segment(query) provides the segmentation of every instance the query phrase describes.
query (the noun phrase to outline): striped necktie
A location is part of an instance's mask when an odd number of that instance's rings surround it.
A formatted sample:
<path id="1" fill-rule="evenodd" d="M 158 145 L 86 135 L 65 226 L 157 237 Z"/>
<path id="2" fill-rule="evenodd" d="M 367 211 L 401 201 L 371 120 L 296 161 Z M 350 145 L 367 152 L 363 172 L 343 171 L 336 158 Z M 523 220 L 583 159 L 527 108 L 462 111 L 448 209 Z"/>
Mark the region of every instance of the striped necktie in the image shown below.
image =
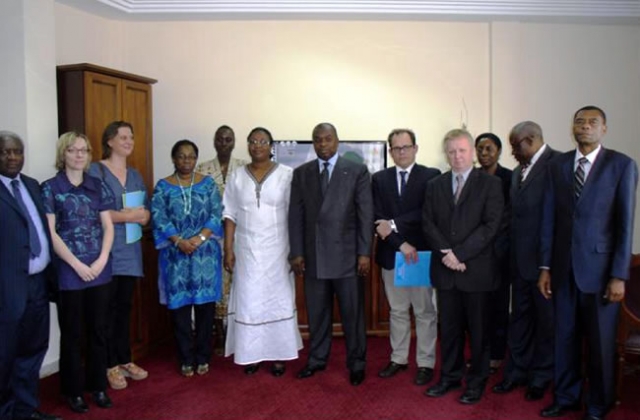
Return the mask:
<path id="1" fill-rule="evenodd" d="M 525 179 L 525 176 L 527 171 L 530 164 L 531 163 L 527 163 L 525 164 L 521 164 L 520 172 L 519 177 L 518 188 L 521 188 Z"/>
<path id="2" fill-rule="evenodd" d="M 575 171 L 574 176 L 574 186 L 575 198 L 578 199 L 582 192 L 584 186 L 585 180 L 585 166 L 588 161 L 585 157 L 581 157 L 578 162 L 578 166 Z"/>

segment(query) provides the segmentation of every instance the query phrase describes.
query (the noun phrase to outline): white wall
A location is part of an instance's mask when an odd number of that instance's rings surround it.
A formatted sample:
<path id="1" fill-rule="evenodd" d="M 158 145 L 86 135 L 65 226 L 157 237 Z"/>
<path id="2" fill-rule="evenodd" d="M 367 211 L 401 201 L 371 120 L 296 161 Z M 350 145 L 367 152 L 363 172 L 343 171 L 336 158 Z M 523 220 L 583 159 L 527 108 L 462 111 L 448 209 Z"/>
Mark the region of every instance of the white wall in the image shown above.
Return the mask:
<path id="1" fill-rule="evenodd" d="M 0 129 L 7 129 L 16 132 L 24 140 L 26 157 L 23 172 L 41 181 L 53 175 L 54 170 L 51 157 L 55 150 L 55 141 L 57 137 L 57 114 L 56 95 L 54 13 L 53 0 L 5 0 L 0 3 L 0 76 L 0 89 L 2 100 L 0 104 Z M 59 335 L 55 305 L 51 305 L 50 344 L 42 369 L 43 375 L 57 371 L 57 363 L 59 356 Z"/>
<path id="2" fill-rule="evenodd" d="M 247 156 L 243 140 L 252 126 L 267 126 L 277 139 L 309 139 L 312 127 L 319 121 L 334 122 L 342 139 L 383 139 L 393 127 L 410 127 L 416 131 L 420 145 L 419 162 L 445 169 L 439 142 L 446 131 L 465 122 L 472 133 L 493 130 L 506 142 L 510 128 L 520 120 L 531 119 L 542 125 L 547 142 L 561 151 L 573 148 L 569 132 L 572 113 L 582 105 L 593 104 L 603 107 L 609 115 L 609 132 L 604 144 L 640 160 L 640 148 L 634 145 L 639 128 L 640 92 L 640 27 L 630 26 L 504 22 L 482 23 L 467 22 L 279 21 L 123 22 L 106 20 L 56 3 L 56 63 L 90 62 L 158 79 L 154 89 L 154 167 L 156 179 L 172 171 L 169 155 L 171 145 L 180 138 L 189 138 L 200 144 L 202 160 L 213 156 L 211 137 L 216 126 L 227 123 L 236 129 L 238 156 Z M 505 144 L 502 162 L 509 167 L 516 166 Z M 640 209 L 633 248 L 640 251 Z"/>

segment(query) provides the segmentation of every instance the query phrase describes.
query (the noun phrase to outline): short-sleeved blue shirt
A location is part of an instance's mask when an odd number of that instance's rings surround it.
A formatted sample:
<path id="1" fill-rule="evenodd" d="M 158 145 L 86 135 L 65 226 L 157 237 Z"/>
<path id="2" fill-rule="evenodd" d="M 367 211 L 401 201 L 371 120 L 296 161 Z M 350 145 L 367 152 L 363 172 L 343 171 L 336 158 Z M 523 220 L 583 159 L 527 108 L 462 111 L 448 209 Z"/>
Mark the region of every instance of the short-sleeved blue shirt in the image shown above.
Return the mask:
<path id="1" fill-rule="evenodd" d="M 88 265 L 94 262 L 99 256 L 102 248 L 103 232 L 100 216 L 100 212 L 114 209 L 114 197 L 109 187 L 100 180 L 85 173 L 82 183 L 78 187 L 72 184 L 64 171 L 59 171 L 55 177 L 44 182 L 42 186 L 46 214 L 54 214 L 56 218 L 56 232 L 69 249 L 79 260 Z M 60 290 L 78 290 L 105 284 L 111 280 L 111 258 L 100 275 L 93 281 L 85 282 L 80 278 L 73 268 L 61 259 L 57 257 L 56 266 Z"/>
<path id="2" fill-rule="evenodd" d="M 143 273 L 142 250 L 141 241 L 126 244 L 126 223 L 116 223 L 114 226 L 114 241 L 112 249 L 112 263 L 113 275 L 124 276 L 142 277 Z M 139 172 L 132 168 L 127 168 L 126 182 L 124 188 L 112 172 L 104 165 L 98 162 L 93 162 L 89 169 L 89 174 L 101 179 L 110 188 L 114 195 L 115 201 L 115 210 L 119 211 L 123 209 L 123 194 L 130 192 L 146 191 L 145 185 L 142 177 Z M 144 206 L 148 208 L 147 201 Z"/>

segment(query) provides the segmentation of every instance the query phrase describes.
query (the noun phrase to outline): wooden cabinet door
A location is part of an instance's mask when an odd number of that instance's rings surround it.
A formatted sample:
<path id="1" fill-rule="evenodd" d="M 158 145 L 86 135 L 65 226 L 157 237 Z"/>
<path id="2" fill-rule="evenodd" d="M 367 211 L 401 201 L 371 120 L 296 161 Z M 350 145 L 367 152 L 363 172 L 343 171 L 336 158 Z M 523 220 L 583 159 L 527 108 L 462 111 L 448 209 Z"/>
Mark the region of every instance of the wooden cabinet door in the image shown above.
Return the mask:
<path id="1" fill-rule="evenodd" d="M 100 160 L 102 156 L 101 138 L 103 130 L 110 122 L 121 119 L 122 113 L 122 80 L 115 77 L 87 71 L 84 75 L 85 109 L 85 133 L 88 137 L 91 143 L 93 150 L 93 160 Z"/>
<path id="2" fill-rule="evenodd" d="M 134 135 L 135 145 L 133 153 L 128 159 L 128 164 L 138 170 L 144 179 L 148 193 L 151 194 L 153 186 L 153 158 L 152 135 L 152 94 L 151 85 L 127 80 L 122 80 L 122 114 L 121 119 L 132 124 L 134 131 Z"/>

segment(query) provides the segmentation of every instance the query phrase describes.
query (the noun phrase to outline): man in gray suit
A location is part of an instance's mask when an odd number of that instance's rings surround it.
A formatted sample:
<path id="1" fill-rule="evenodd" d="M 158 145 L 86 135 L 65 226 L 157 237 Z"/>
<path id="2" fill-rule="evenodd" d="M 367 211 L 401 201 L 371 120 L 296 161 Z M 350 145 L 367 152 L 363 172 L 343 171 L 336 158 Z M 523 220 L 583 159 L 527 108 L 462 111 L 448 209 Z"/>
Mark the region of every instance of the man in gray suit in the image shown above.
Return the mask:
<path id="1" fill-rule="evenodd" d="M 552 303 L 548 301 L 538 292 L 537 283 L 539 272 L 538 262 L 539 236 L 534 233 L 540 232 L 542 217 L 542 203 L 546 186 L 546 174 L 549 161 L 561 154 L 545 144 L 541 127 L 536 122 L 524 121 L 514 126 L 509 137 L 513 155 L 520 164 L 514 171 L 511 192 L 511 241 L 512 311 L 508 339 L 510 354 L 502 382 L 493 387 L 493 393 L 505 394 L 522 385 L 527 385 L 525 400 L 532 401 L 543 399 L 544 391 L 553 379 L 554 343 L 554 320 Z"/>
<path id="2" fill-rule="evenodd" d="M 306 366 L 298 373 L 298 378 L 307 378 L 326 368 L 331 346 L 333 302 L 335 293 L 338 300 L 347 350 L 347 366 L 350 371 L 350 381 L 353 386 L 361 384 L 365 377 L 366 336 L 364 320 L 364 289 L 361 277 L 368 275 L 370 268 L 370 254 L 373 231 L 373 206 L 369 173 L 366 166 L 346 160 L 337 154 L 339 140 L 335 127 L 328 123 L 321 123 L 314 128 L 312 136 L 314 149 L 319 158 L 294 169 L 289 213 L 290 261 L 296 275 L 304 275 L 304 289 L 309 322 L 310 348 Z"/>

